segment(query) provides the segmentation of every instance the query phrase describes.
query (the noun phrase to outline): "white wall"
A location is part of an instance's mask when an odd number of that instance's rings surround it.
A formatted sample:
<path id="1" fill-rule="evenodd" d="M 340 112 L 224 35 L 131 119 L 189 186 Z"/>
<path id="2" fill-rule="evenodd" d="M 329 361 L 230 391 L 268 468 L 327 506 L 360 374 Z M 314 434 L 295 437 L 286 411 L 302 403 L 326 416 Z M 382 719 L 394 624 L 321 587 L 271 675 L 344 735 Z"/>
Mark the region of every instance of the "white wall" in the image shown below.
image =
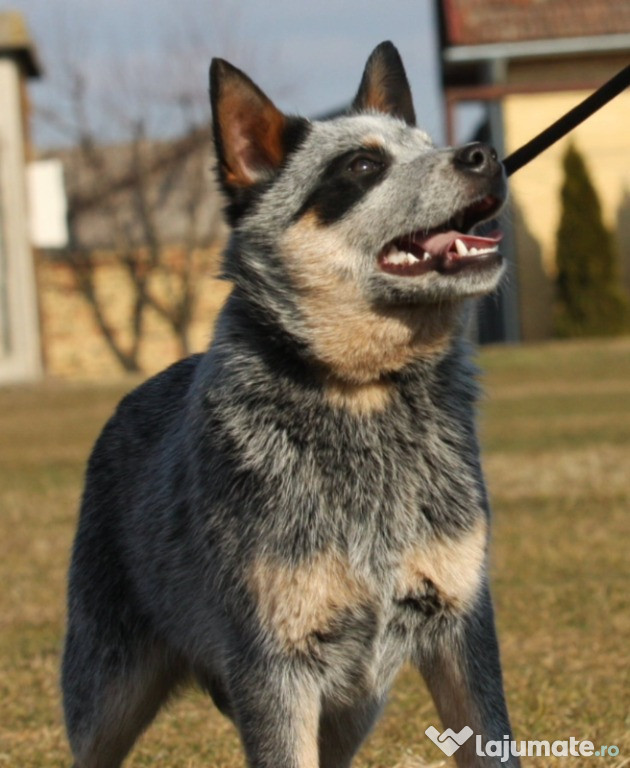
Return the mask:
<path id="1" fill-rule="evenodd" d="M 27 181 L 31 243 L 37 248 L 48 248 L 55 249 L 64 248 L 68 243 L 67 212 L 67 201 L 65 193 L 63 167 L 61 160 L 57 159 L 48 159 L 30 162 L 27 169 Z"/>
<path id="2" fill-rule="evenodd" d="M 0 179 L 0 383 L 34 380 L 41 376 L 42 371 L 36 289 L 32 251 L 30 246 L 26 187 L 24 135 L 20 95 L 20 75 L 16 62 L 9 58 L 0 58 Z"/>

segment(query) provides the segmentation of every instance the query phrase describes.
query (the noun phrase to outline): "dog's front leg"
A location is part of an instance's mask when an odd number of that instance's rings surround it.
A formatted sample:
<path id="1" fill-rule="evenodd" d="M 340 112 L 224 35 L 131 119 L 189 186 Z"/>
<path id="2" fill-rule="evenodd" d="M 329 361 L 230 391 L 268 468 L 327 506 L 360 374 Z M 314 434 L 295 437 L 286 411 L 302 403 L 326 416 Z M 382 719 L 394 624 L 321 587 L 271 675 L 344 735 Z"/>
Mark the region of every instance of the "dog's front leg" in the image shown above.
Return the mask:
<path id="1" fill-rule="evenodd" d="M 473 730 L 473 734 L 453 754 L 459 768 L 478 768 L 499 765 L 509 768 L 517 768 L 520 764 L 518 757 L 512 756 L 502 763 L 501 756 L 482 756 L 476 754 L 477 735 L 481 737 L 482 747 L 489 740 L 504 742 L 504 736 L 512 737 L 504 696 L 498 646 L 494 624 L 493 610 L 489 591 L 484 587 L 474 607 L 466 613 L 448 619 L 430 633 L 430 641 L 425 635 L 418 643 L 416 660 L 432 695 L 444 727 L 458 734 L 467 726 Z"/>
<path id="2" fill-rule="evenodd" d="M 250 768 L 319 768 L 318 742 L 318 733 L 320 713 L 320 693 L 315 681 L 301 665 L 293 659 L 252 657 L 249 653 L 246 659 L 232 659 L 230 697 L 235 721 L 240 733 Z"/>

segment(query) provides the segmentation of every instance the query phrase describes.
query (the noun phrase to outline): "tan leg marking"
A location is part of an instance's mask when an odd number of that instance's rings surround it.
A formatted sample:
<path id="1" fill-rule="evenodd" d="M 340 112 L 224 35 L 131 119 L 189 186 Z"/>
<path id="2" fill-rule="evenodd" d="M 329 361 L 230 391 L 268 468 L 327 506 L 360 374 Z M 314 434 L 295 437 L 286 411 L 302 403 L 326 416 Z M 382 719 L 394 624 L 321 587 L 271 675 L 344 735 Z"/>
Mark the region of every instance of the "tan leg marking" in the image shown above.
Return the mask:
<path id="1" fill-rule="evenodd" d="M 366 590 L 352 574 L 347 560 L 334 552 L 323 552 L 296 566 L 291 566 L 269 558 L 259 558 L 252 565 L 249 575 L 249 586 L 256 599 L 258 613 L 262 626 L 269 632 L 287 649 L 308 650 L 310 637 L 315 632 L 325 632 L 336 614 L 366 602 Z"/>
<path id="2" fill-rule="evenodd" d="M 343 235 L 335 227 L 319 226 L 314 214 L 307 214 L 288 230 L 282 242 L 284 257 L 297 289 L 301 294 L 301 306 L 308 340 L 316 358 L 338 379 L 358 384 L 372 383 L 381 380 L 384 374 L 399 370 L 414 360 L 443 353 L 449 345 L 457 314 L 457 304 L 378 307 L 370 304 L 361 293 L 358 271 L 365 257 L 348 246 Z"/>
<path id="3" fill-rule="evenodd" d="M 441 719 L 445 727 L 451 727 L 458 733 L 466 724 L 476 732 L 483 732 L 483 725 L 480 719 L 478 709 L 473 700 L 470 689 L 470 682 L 459 650 L 442 646 L 439 653 L 432 657 L 430 669 L 425 670 L 425 679 Z M 474 753 L 469 752 L 469 745 L 465 744 L 462 753 L 467 756 L 467 761 L 462 764 L 474 764 Z"/>
<path id="4" fill-rule="evenodd" d="M 299 711 L 300 715 L 296 737 L 298 764 L 299 768 L 319 768 L 319 749 L 318 738 L 321 707 L 320 692 L 316 690 L 314 684 L 309 685 L 305 681 L 303 691 L 299 693 L 301 705 Z"/>
<path id="5" fill-rule="evenodd" d="M 480 518 L 476 526 L 470 531 L 458 538 L 444 539 L 437 539 L 419 548 L 409 549 L 403 556 L 398 576 L 397 591 L 402 596 L 421 590 L 425 580 L 431 581 L 448 605 L 457 610 L 465 610 L 473 604 L 482 582 L 485 566 L 487 531 L 487 524 L 484 518 Z"/>

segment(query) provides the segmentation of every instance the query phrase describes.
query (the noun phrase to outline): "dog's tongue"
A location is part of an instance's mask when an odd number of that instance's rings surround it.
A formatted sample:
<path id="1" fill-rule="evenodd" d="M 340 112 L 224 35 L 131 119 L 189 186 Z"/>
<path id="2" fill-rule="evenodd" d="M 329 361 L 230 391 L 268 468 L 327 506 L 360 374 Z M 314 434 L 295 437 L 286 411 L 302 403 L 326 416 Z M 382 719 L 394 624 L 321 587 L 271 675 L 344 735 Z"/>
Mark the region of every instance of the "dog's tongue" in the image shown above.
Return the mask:
<path id="1" fill-rule="evenodd" d="M 426 238 L 414 238 L 414 242 L 421 248 L 432 255 L 437 255 L 457 251 L 456 244 L 456 240 L 460 241 L 465 245 L 468 250 L 475 248 L 479 250 L 493 249 L 498 245 L 502 238 L 502 232 L 493 232 L 491 236 L 486 237 L 467 235 L 452 230 L 427 236 Z"/>

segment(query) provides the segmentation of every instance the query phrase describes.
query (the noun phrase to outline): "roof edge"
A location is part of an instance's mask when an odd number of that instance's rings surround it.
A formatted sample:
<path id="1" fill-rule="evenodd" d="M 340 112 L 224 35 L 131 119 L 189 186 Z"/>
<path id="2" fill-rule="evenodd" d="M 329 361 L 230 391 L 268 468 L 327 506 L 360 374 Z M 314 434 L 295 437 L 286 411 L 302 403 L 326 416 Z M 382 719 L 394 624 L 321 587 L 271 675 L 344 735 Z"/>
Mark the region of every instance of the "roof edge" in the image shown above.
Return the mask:
<path id="1" fill-rule="evenodd" d="M 0 56 L 11 56 L 19 62 L 28 77 L 40 77 L 44 72 L 34 43 L 23 15 L 18 11 L 12 10 L 0 11 Z"/>
<path id="2" fill-rule="evenodd" d="M 470 45 L 446 46 L 443 51 L 443 57 L 446 62 L 453 63 L 462 63 L 506 59 L 512 59 L 533 58 L 543 56 L 559 56 L 580 53 L 595 54 L 609 52 L 627 52 L 630 48 L 630 33 L 623 34 L 576 37 L 570 38 L 554 38 L 537 40 Z"/>

